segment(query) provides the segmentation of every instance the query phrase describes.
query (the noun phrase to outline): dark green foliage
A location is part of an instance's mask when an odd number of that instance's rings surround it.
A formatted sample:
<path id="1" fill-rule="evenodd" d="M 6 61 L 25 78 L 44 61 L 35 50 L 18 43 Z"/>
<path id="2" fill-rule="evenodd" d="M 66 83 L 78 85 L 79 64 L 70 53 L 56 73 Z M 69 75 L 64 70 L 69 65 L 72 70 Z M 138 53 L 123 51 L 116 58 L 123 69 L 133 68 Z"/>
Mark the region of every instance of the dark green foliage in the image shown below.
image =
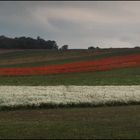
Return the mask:
<path id="1" fill-rule="evenodd" d="M 68 49 L 68 45 L 64 45 L 59 49 L 63 51 L 69 50 Z"/>
<path id="2" fill-rule="evenodd" d="M 0 49 L 58 49 L 58 46 L 55 41 L 48 40 L 48 41 L 45 40 L 39 37 L 36 38 L 38 39 L 34 39 L 30 37 L 25 37 L 13 38 L 9 38 L 4 36 L 0 36 Z"/>
<path id="3" fill-rule="evenodd" d="M 80 108 L 99 107 L 120 106 L 136 105 L 140 105 L 140 102 L 138 101 L 120 102 L 122 101 L 109 101 L 111 102 L 97 104 L 87 103 L 72 103 L 62 104 L 64 103 L 59 104 L 43 103 L 39 105 L 34 104 L 30 105 L 20 105 L 16 106 L 18 105 L 14 106 L 2 106 L 0 107 L 0 111 L 16 110 L 23 110 L 38 109 L 49 109 L 64 108 L 78 108 L 76 107 Z"/>
<path id="4" fill-rule="evenodd" d="M 87 50 L 95 50 L 95 47 L 91 46 L 87 48 L 89 49 Z"/>

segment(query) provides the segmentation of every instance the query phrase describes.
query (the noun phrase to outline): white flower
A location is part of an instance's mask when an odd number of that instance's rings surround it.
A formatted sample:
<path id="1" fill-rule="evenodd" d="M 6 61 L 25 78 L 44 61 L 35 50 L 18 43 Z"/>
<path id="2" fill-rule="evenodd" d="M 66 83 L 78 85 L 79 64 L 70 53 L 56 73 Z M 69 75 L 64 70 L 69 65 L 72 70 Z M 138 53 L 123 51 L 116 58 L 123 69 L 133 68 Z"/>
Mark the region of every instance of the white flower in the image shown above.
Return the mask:
<path id="1" fill-rule="evenodd" d="M 63 86 L 0 86 L 0 107 L 5 106 L 9 106 L 30 105 L 34 105 L 47 104 L 51 103 L 52 104 L 63 104 L 76 103 L 74 104 L 81 103 L 88 103 L 97 105 L 98 104 L 103 104 L 113 102 L 118 102 L 127 103 L 131 101 L 136 102 L 140 102 L 140 86 L 112 86 L 65 86 L 61 85 Z"/>

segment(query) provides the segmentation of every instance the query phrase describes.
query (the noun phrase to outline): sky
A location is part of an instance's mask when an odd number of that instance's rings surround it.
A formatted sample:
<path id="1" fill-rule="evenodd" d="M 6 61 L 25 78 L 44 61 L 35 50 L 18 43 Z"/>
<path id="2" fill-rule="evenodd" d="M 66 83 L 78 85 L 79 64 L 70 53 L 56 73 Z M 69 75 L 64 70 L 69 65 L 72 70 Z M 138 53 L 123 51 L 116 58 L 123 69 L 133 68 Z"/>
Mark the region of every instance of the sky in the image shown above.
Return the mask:
<path id="1" fill-rule="evenodd" d="M 55 40 L 60 47 L 66 44 L 72 49 L 74 48 L 78 49 L 79 48 L 86 49 L 90 46 L 93 46 L 103 48 L 111 48 L 129 47 L 140 46 L 140 1 L 0 1 L 0 35 L 4 35 L 10 37 L 19 37 L 23 36 L 36 38 L 39 36 L 46 40 Z"/>

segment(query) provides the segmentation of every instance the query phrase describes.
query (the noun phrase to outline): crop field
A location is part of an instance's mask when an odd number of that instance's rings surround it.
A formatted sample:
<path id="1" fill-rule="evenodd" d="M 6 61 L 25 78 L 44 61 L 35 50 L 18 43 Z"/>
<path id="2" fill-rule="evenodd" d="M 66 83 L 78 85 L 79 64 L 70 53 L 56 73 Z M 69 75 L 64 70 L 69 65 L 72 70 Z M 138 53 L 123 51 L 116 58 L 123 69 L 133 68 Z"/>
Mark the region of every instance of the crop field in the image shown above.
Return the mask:
<path id="1" fill-rule="evenodd" d="M 140 138 L 140 124 L 139 120 L 140 98 L 140 48 L 130 48 L 132 49 L 125 48 L 121 49 L 116 49 L 83 50 L 69 50 L 65 51 L 45 50 L 39 49 L 41 50 L 1 50 L 0 57 L 0 134 L 0 138 L 78 138 Z"/>
<path id="2" fill-rule="evenodd" d="M 59 51 L 37 50 L 26 50 L 7 52 L 0 54 L 0 85 L 33 85 L 37 86 L 42 85 L 42 86 L 47 85 L 102 85 L 140 85 L 140 49 L 132 48 L 134 49 L 103 49 L 95 51 L 87 50 L 77 50 Z"/>
<path id="3" fill-rule="evenodd" d="M 101 104 L 107 104 L 110 102 L 109 104 L 116 102 L 126 103 L 135 102 L 140 102 L 139 95 L 139 90 L 140 89 L 136 90 L 140 83 L 140 48 L 134 48 L 132 49 L 103 49 L 94 51 L 92 50 L 71 50 L 63 51 L 33 50 L 9 51 L 1 54 L 1 61 L 5 61 L 9 59 L 11 62 L 0 66 L 0 89 L 1 95 L 0 106 L 8 106 L 8 107 L 24 105 L 24 106 L 33 105 L 38 106 L 52 103 L 65 104 L 94 104 L 92 105 Z M 24 62 L 25 58 L 31 59 L 29 58 L 33 57 L 32 62 L 26 63 Z M 39 59 L 41 62 L 35 61 L 39 58 L 44 57 L 47 61 Z M 115 88 L 118 89 L 116 94 Z M 131 88 L 129 85 L 135 86 Z M 15 64 L 11 64 L 12 61 Z M 114 85 L 114 88 L 110 87 Z M 14 88 L 15 84 L 17 86 Z M 20 99 L 24 99 L 23 101 Z"/>
<path id="4" fill-rule="evenodd" d="M 78 2 L 68 1 L 62 1 L 58 2 L 54 1 L 42 1 L 38 2 L 32 1 L 21 1 L 20 3 L 15 1 L 2 1 L 0 4 L 0 140 L 3 139 L 140 139 L 140 44 L 139 40 L 140 32 L 140 2 L 119 1 L 114 3 L 109 1 L 103 2 L 82 1 Z"/>
<path id="5" fill-rule="evenodd" d="M 0 89 L 0 109 L 10 109 L 23 108 L 27 107 L 28 108 L 57 107 L 65 107 L 86 106 L 100 106 L 111 105 L 140 104 L 140 86 L 1 86 Z"/>

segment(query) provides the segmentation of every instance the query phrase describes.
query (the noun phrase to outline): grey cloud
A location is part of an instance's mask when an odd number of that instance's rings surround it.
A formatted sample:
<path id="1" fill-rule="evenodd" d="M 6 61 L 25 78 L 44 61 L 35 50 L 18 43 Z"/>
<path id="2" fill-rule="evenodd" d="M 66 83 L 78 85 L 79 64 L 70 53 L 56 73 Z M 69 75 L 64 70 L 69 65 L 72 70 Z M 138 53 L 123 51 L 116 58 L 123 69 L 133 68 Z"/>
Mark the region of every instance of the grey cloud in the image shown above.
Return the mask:
<path id="1" fill-rule="evenodd" d="M 16 1 L 0 1 L 0 28 L 1 34 L 13 36 L 23 36 L 23 35 L 35 37 L 39 35 L 46 39 L 52 39 L 57 41 L 61 45 L 66 44 L 70 44 L 71 48 L 86 48 L 91 45 L 95 45 L 102 47 L 107 47 L 111 46 L 114 47 L 118 46 L 123 47 L 123 46 L 132 47 L 135 45 L 139 45 L 140 27 L 139 28 L 140 20 L 140 12 L 139 8 L 140 6 L 140 2 L 131 2 L 125 1 L 121 2 L 119 1 L 115 2 L 107 1 L 75 1 L 77 2 L 71 1 L 68 2 L 64 1 L 46 1 L 42 2 L 36 1 L 38 2 L 32 1 L 24 1 L 20 2 Z"/>

